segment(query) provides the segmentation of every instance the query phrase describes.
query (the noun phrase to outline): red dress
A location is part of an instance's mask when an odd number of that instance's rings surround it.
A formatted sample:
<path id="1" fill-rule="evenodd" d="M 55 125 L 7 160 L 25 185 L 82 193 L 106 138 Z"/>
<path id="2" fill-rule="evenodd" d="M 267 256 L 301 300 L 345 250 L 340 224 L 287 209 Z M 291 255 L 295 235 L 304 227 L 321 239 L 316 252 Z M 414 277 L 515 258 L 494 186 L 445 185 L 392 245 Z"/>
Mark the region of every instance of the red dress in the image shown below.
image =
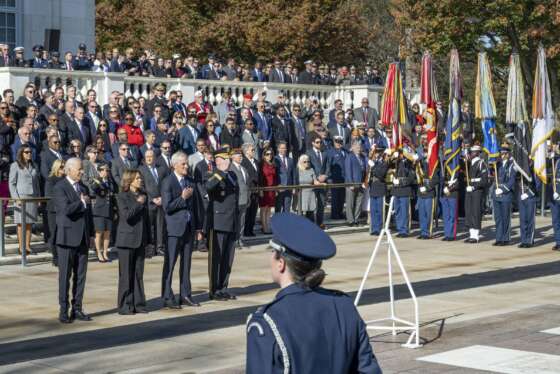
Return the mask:
<path id="1" fill-rule="evenodd" d="M 274 186 L 278 185 L 276 168 L 274 164 L 263 161 L 261 171 L 260 181 L 259 186 L 264 187 Z M 259 207 L 275 207 L 276 191 L 264 191 L 259 201 Z"/>

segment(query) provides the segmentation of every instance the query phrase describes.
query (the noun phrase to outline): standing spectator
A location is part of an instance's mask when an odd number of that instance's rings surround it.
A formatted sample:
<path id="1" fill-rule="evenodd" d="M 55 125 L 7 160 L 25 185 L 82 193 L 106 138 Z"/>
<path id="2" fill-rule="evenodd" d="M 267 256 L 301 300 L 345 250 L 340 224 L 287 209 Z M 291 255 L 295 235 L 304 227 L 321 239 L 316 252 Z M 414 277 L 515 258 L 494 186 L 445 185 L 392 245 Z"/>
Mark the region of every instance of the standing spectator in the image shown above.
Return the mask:
<path id="1" fill-rule="evenodd" d="M 339 136 L 334 136 L 334 147 L 326 151 L 327 162 L 327 169 L 328 183 L 345 183 L 345 161 L 347 157 L 347 152 L 343 147 L 343 139 Z M 343 214 L 345 197 L 345 187 L 340 188 L 331 188 L 331 218 L 334 220 L 345 218 Z"/>
<path id="2" fill-rule="evenodd" d="M 87 120 L 84 120 L 85 116 L 83 107 L 79 106 L 74 110 L 74 121 L 68 124 L 68 140 L 72 140 L 76 139 L 80 141 L 82 145 L 87 146 L 92 145 L 92 132 L 88 124 Z"/>
<path id="3" fill-rule="evenodd" d="M 160 167 L 160 166 L 164 168 L 168 174 L 171 170 L 171 155 L 172 149 L 171 142 L 168 140 L 164 140 L 161 144 L 160 148 L 161 152 L 160 156 L 157 158 L 156 162 L 156 166 Z"/>
<path id="4" fill-rule="evenodd" d="M 200 306 L 197 302 L 192 299 L 190 276 L 191 260 L 194 238 L 195 223 L 192 214 L 193 204 L 194 182 L 188 175 L 187 155 L 182 152 L 176 152 L 171 159 L 173 170 L 163 181 L 161 188 L 162 203 L 167 225 L 167 250 L 164 262 L 162 282 L 162 297 L 164 301 L 164 306 L 173 309 L 181 309 L 181 304 L 191 306 Z M 174 267 L 179 257 L 181 258 L 180 275 L 180 289 L 179 300 L 178 303 L 171 287 Z"/>
<path id="5" fill-rule="evenodd" d="M 254 128 L 254 123 L 252 119 L 248 119 L 246 120 L 245 121 L 244 128 L 242 136 L 242 141 L 243 145 L 248 144 L 252 144 L 256 150 L 259 148 L 260 142 Z M 258 151 L 255 155 L 258 160 Z"/>
<path id="6" fill-rule="evenodd" d="M 281 83 L 285 83 L 285 79 L 283 70 L 281 64 L 280 60 L 276 59 L 274 63 L 274 67 L 271 71 L 268 82 L 272 82 Z"/>
<path id="7" fill-rule="evenodd" d="M 177 142 L 178 148 L 188 156 L 192 155 L 196 150 L 196 143 L 199 136 L 199 131 L 197 128 L 196 115 L 190 114 L 189 112 L 189 119 L 186 126 L 181 128 L 178 133 L 179 137 Z"/>
<path id="8" fill-rule="evenodd" d="M 13 66 L 13 62 L 9 52 L 9 46 L 6 44 L 1 44 L 0 47 L 0 53 L 1 51 L 0 60 L 0 67 L 6 67 Z"/>
<path id="9" fill-rule="evenodd" d="M 60 323 L 70 323 L 74 320 L 91 321 L 91 317 L 83 311 L 82 302 L 86 279 L 90 233 L 91 227 L 87 224 L 92 221 L 91 214 L 90 199 L 86 192 L 86 187 L 80 184 L 81 175 L 83 171 L 81 159 L 71 158 L 65 164 L 66 178 L 62 179 L 55 187 L 54 197 L 57 223 L 56 243 L 59 260 L 59 303 L 60 307 L 59 318 Z M 70 283 L 70 279 L 73 274 L 72 286 L 72 313 L 68 316 L 68 309 L 69 305 L 68 294 Z"/>
<path id="10" fill-rule="evenodd" d="M 110 235 L 113 229 L 114 212 L 115 208 L 114 196 L 116 195 L 118 188 L 115 184 L 110 174 L 110 166 L 105 162 L 97 164 L 97 178 L 92 178 L 89 185 L 92 195 L 96 198 L 92 208 L 93 219 L 95 235 L 95 246 L 97 255 L 99 262 L 110 262 L 108 250 L 110 241 Z"/>
<path id="11" fill-rule="evenodd" d="M 253 117 L 256 125 L 256 128 L 261 145 L 261 149 L 268 145 L 272 138 L 272 133 L 271 120 L 269 115 L 265 111 L 265 102 L 257 102 L 257 111 Z"/>
<path id="12" fill-rule="evenodd" d="M 51 172 L 52 166 L 55 160 L 62 160 L 63 156 L 60 150 L 60 139 L 55 135 L 51 135 L 48 140 L 48 147 L 45 147 L 41 153 L 40 162 L 40 173 L 44 180 L 48 180 L 47 179 Z"/>
<path id="13" fill-rule="evenodd" d="M 235 105 L 231 97 L 231 92 L 229 91 L 224 91 L 222 100 L 216 107 L 216 112 L 218 116 L 218 122 L 222 124 L 226 122 L 225 121 L 227 117 L 230 112 L 235 110 Z"/>
<path id="14" fill-rule="evenodd" d="M 285 142 L 289 150 L 292 148 L 292 135 L 293 131 L 290 119 L 286 119 L 286 109 L 282 106 L 278 106 L 276 110 L 276 116 L 272 119 L 271 123 L 272 131 L 272 137 L 275 148 L 281 142 Z"/>
<path id="15" fill-rule="evenodd" d="M 304 62 L 305 66 L 305 70 L 300 73 L 298 77 L 297 82 L 299 84 L 314 84 L 314 79 L 312 71 L 312 63 L 314 63 L 310 60 Z"/>
<path id="16" fill-rule="evenodd" d="M 326 156 L 322 148 L 323 141 L 320 137 L 316 137 L 311 141 L 312 147 L 307 152 L 311 165 L 314 170 L 317 180 L 321 183 L 325 183 L 327 179 Z M 326 228 L 323 223 L 324 217 L 324 212 L 327 199 L 327 193 L 325 189 L 316 189 L 314 191 L 317 202 L 317 208 L 315 214 L 315 223 L 322 228 Z"/>
<path id="17" fill-rule="evenodd" d="M 118 143 L 118 156 L 115 157 L 112 162 L 111 171 L 113 177 L 117 185 L 121 186 L 121 180 L 123 175 L 126 170 L 136 169 L 138 166 L 138 162 L 130 158 L 129 153 L 130 152 L 129 145 L 125 143 Z"/>
<path id="18" fill-rule="evenodd" d="M 159 148 L 156 143 L 156 136 L 153 131 L 149 130 L 144 131 L 145 143 L 140 147 L 139 151 L 140 155 L 139 154 L 140 158 L 144 158 L 145 154 L 146 151 L 151 150 L 154 152 L 156 157 L 159 156 L 160 152 Z"/>
<path id="19" fill-rule="evenodd" d="M 25 145 L 31 148 L 32 154 L 32 160 L 35 161 L 37 160 L 37 149 L 36 145 L 32 141 L 32 133 L 30 129 L 32 120 L 28 118 L 23 120 L 23 125 L 18 130 L 18 135 L 11 146 L 12 159 L 17 159 L 17 154 L 20 148 Z"/>
<path id="20" fill-rule="evenodd" d="M 335 136 L 339 136 L 343 142 L 343 146 L 345 149 L 349 149 L 351 144 L 350 141 L 352 129 L 348 127 L 344 119 L 344 111 L 338 111 L 335 116 L 335 124 L 328 124 L 328 131 L 331 138 Z"/>
<path id="21" fill-rule="evenodd" d="M 206 148 L 206 144 L 204 140 L 199 138 L 196 142 L 196 152 L 188 156 L 188 161 L 189 171 L 191 175 L 194 173 L 194 168 L 198 163 L 204 159 L 204 154 L 203 154 Z"/>
<path id="22" fill-rule="evenodd" d="M 163 254 L 165 242 L 164 234 L 165 230 L 161 194 L 161 183 L 168 173 L 164 166 L 156 166 L 156 154 L 154 150 L 147 150 L 144 155 L 143 164 L 138 168 L 143 178 L 145 190 L 148 198 L 148 204 L 149 220 L 151 232 L 150 236 L 156 249 L 156 253 Z"/>
<path id="23" fill-rule="evenodd" d="M 249 188 L 254 188 L 258 187 L 260 176 L 260 167 L 259 162 L 256 158 L 256 148 L 253 144 L 245 143 L 242 147 L 244 155 L 241 165 L 244 167 L 248 175 L 248 181 L 247 183 Z M 255 236 L 254 231 L 254 226 L 256 221 L 256 217 L 259 205 L 259 192 L 254 191 L 250 193 L 245 219 L 244 230 L 244 236 L 249 237 Z"/>
<path id="24" fill-rule="evenodd" d="M 142 130 L 139 126 L 141 122 L 136 121 L 132 113 L 126 113 L 124 119 L 124 125 L 118 130 L 120 131 L 124 130 L 127 134 L 128 144 L 137 148 L 138 149 L 143 146 L 144 142 L 144 136 Z"/>
<path id="25" fill-rule="evenodd" d="M 242 239 L 244 231 L 246 212 L 249 202 L 249 176 L 247 170 L 242 165 L 243 154 L 241 149 L 237 148 L 232 150 L 231 155 L 231 162 L 229 170 L 235 174 L 239 191 L 239 196 L 237 201 L 238 205 L 238 213 L 237 220 L 238 224 L 236 236 L 237 247 L 241 247 L 244 245 Z"/>
<path id="26" fill-rule="evenodd" d="M 68 152 L 67 152 L 69 157 L 75 157 L 81 159 L 83 158 L 82 147 L 82 145 L 80 141 L 76 139 L 70 141 Z"/>
<path id="27" fill-rule="evenodd" d="M 90 195 L 93 195 L 93 190 L 92 188 L 95 180 L 99 179 L 98 166 L 99 159 L 98 158 L 98 152 L 96 146 L 91 145 L 86 147 L 85 154 L 86 158 L 83 160 L 82 164 L 84 172 L 81 180 L 84 185 L 88 188 Z"/>
<path id="28" fill-rule="evenodd" d="M 162 110 L 161 115 L 162 117 L 167 119 L 170 118 L 170 114 L 169 109 L 166 104 L 167 101 L 164 95 L 166 90 L 165 85 L 159 83 L 154 86 L 153 93 L 154 97 L 146 102 L 146 114 L 148 118 L 154 117 L 153 116 L 154 109 L 158 104 Z"/>
<path id="29" fill-rule="evenodd" d="M 254 82 L 265 82 L 266 78 L 265 74 L 262 69 L 262 63 L 260 62 L 256 62 L 254 67 L 251 71 L 251 75 L 253 83 Z"/>
<path id="30" fill-rule="evenodd" d="M 360 143 L 357 142 L 353 143 L 351 148 L 352 152 L 346 157 L 344 174 L 346 183 L 357 183 L 361 184 L 365 182 L 366 166 L 366 160 L 362 153 L 362 148 Z M 361 186 L 346 187 L 346 220 L 350 226 L 359 226 L 358 222 L 361 211 L 363 196 L 363 188 Z"/>
<path id="31" fill-rule="evenodd" d="M 291 151 L 294 160 L 298 160 L 301 154 L 305 153 L 306 149 L 306 143 L 305 139 L 306 135 L 306 130 L 305 119 L 303 118 L 301 106 L 298 104 L 294 104 L 292 108 L 292 112 L 293 132 L 292 139 L 293 139 Z"/>
<path id="32" fill-rule="evenodd" d="M 213 152 L 207 148 L 204 151 L 204 160 L 195 165 L 194 172 L 194 180 L 196 185 L 195 202 L 194 212 L 195 216 L 196 232 L 196 239 L 199 245 L 199 250 L 203 249 L 202 243 L 204 238 L 203 233 L 208 232 L 207 217 L 207 211 L 209 199 L 206 187 L 206 183 L 214 171 L 215 167 Z"/>
<path id="33" fill-rule="evenodd" d="M 220 135 L 220 142 L 222 147 L 229 146 L 230 149 L 237 148 L 241 147 L 242 143 L 242 139 L 240 134 L 236 126 L 234 119 L 230 117 L 226 119 L 225 127 L 222 131 Z"/>
<path id="34" fill-rule="evenodd" d="M 208 120 L 206 123 L 204 128 L 200 136 L 205 142 L 206 148 L 213 152 L 221 148 L 220 140 L 218 135 L 216 133 L 216 125 L 217 125 L 216 121 Z"/>
<path id="35" fill-rule="evenodd" d="M 326 183 L 320 183 L 317 179 L 314 170 L 311 166 L 309 156 L 306 154 L 300 156 L 297 167 L 298 173 L 298 183 L 301 185 L 320 185 Z M 301 194 L 301 211 L 306 217 L 312 221 L 315 219 L 315 211 L 317 207 L 315 192 L 311 189 L 302 189 Z"/>
<path id="36" fill-rule="evenodd" d="M 263 159 L 260 172 L 260 176 L 259 187 L 269 187 L 278 185 L 278 180 L 277 171 L 274 162 L 274 153 L 271 147 L 266 147 L 263 152 Z M 271 234 L 270 227 L 271 208 L 275 206 L 276 195 L 276 191 L 264 191 L 260 193 L 260 199 L 259 203 L 262 232 L 265 234 Z"/>
<path id="37" fill-rule="evenodd" d="M 120 187 L 121 191 L 116 197 L 119 214 L 119 220 L 115 244 L 118 250 L 119 260 L 118 314 L 129 315 L 137 313 L 147 313 L 143 279 L 146 244 L 150 242 L 149 222 L 146 195 L 141 191 L 142 185 L 142 175 L 136 170 L 127 170 L 123 176 Z"/>
<path id="38" fill-rule="evenodd" d="M 232 58 L 228 58 L 226 66 L 224 66 L 223 71 L 225 75 L 229 81 L 237 80 L 237 70 L 235 64 L 235 60 Z"/>
<path id="39" fill-rule="evenodd" d="M 54 267 L 58 266 L 58 256 L 55 243 L 56 233 L 56 212 L 54 200 L 54 190 L 57 183 L 65 177 L 64 166 L 65 162 L 61 159 L 57 159 L 53 163 L 45 183 L 45 197 L 49 198 L 46 204 L 48 231 L 49 232 L 47 244 L 48 248 L 52 255 L 52 263 Z"/>
<path id="40" fill-rule="evenodd" d="M 39 172 L 33 162 L 32 157 L 32 149 L 27 145 L 22 145 L 18 150 L 15 163 L 14 161 L 10 167 L 9 180 L 9 188 L 11 197 L 15 199 L 21 199 L 29 197 L 36 197 L 40 196 L 40 184 L 39 180 L 40 176 Z M 38 210 L 37 203 L 26 203 L 26 242 L 22 244 L 22 203 L 17 201 L 14 216 L 14 220 L 17 225 L 17 231 L 20 253 L 23 246 L 28 254 L 32 253 L 31 246 L 31 232 L 32 224 L 37 222 L 37 214 Z"/>
<path id="41" fill-rule="evenodd" d="M 128 151 L 127 156 L 129 160 L 134 161 L 139 165 L 140 157 L 138 148 L 134 145 L 129 144 L 128 138 L 128 134 L 124 128 L 120 128 L 117 132 L 117 139 L 113 142 L 112 147 L 112 151 L 113 157 L 117 157 L 119 154 L 119 150 L 120 144 L 126 144 L 128 147 Z"/>
<path id="42" fill-rule="evenodd" d="M 293 159 L 288 156 L 288 150 L 286 142 L 279 142 L 277 145 L 278 153 L 275 158 L 274 162 L 277 173 L 278 185 L 285 186 L 295 185 L 296 171 Z M 275 207 L 275 213 L 284 212 L 290 212 L 292 200 L 292 190 L 290 189 L 282 190 L 277 192 Z"/>

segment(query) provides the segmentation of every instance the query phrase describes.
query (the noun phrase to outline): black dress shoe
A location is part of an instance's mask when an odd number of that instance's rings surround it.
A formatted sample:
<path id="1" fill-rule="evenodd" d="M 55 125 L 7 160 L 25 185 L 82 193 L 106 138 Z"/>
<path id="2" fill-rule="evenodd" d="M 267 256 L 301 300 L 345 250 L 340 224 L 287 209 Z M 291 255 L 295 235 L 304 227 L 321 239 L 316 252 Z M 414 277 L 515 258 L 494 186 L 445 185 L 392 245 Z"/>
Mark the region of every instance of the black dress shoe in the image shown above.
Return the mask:
<path id="1" fill-rule="evenodd" d="M 69 316 L 67 311 L 60 311 L 59 316 L 59 321 L 62 323 L 67 324 L 72 323 L 72 319 Z"/>
<path id="2" fill-rule="evenodd" d="M 189 296 L 187 297 L 182 297 L 180 300 L 180 304 L 192 307 L 199 307 L 200 305 L 199 303 L 195 301 Z"/>
<path id="3" fill-rule="evenodd" d="M 174 309 L 181 309 L 181 305 L 178 304 L 171 300 L 164 300 L 164 304 L 163 302 L 165 308 Z"/>
<path id="4" fill-rule="evenodd" d="M 136 313 L 132 310 L 119 310 L 118 313 L 120 315 L 133 315 Z"/>
<path id="5" fill-rule="evenodd" d="M 370 232 L 370 235 L 373 236 L 379 236 L 380 232 L 374 231 L 376 232 Z"/>
<path id="6" fill-rule="evenodd" d="M 236 296 L 226 291 L 221 291 L 222 295 L 226 297 L 227 299 L 232 300 L 236 300 L 237 298 Z"/>
<path id="7" fill-rule="evenodd" d="M 465 240 L 465 243 L 474 244 L 480 242 L 476 239 L 472 238 L 469 238 Z"/>
<path id="8" fill-rule="evenodd" d="M 409 235 L 402 233 L 397 234 L 397 237 L 400 238 L 407 238 L 408 236 Z"/>
<path id="9" fill-rule="evenodd" d="M 88 321 L 92 321 L 92 318 L 87 314 L 81 310 L 72 310 L 71 317 L 71 318 L 75 320 Z"/>
<path id="10" fill-rule="evenodd" d="M 501 241 L 497 241 L 493 243 L 492 246 L 502 246 L 502 242 Z"/>
<path id="11" fill-rule="evenodd" d="M 136 313 L 145 314 L 149 313 L 148 309 L 147 309 L 144 307 L 137 307 L 139 308 L 135 308 L 134 312 Z"/>
<path id="12" fill-rule="evenodd" d="M 520 243 L 519 245 L 518 243 L 518 248 L 527 248 L 527 245 L 524 243 Z"/>
<path id="13" fill-rule="evenodd" d="M 215 293 L 211 293 L 209 294 L 209 298 L 212 300 L 222 301 L 226 301 L 230 299 L 220 291 L 216 291 Z"/>
<path id="14" fill-rule="evenodd" d="M 501 246 L 507 246 L 511 245 L 511 242 L 509 241 L 502 241 L 501 244 Z"/>
<path id="15" fill-rule="evenodd" d="M 554 251 L 560 251 L 560 245 L 557 244 L 553 246 L 552 249 Z"/>

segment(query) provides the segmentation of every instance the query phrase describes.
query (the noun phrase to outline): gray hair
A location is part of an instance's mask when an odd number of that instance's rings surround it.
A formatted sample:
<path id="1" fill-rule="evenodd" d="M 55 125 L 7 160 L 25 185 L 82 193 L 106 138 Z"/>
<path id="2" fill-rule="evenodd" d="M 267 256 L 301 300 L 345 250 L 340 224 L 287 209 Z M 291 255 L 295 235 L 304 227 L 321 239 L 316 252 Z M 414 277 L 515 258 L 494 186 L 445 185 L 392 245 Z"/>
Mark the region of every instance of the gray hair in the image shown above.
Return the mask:
<path id="1" fill-rule="evenodd" d="M 181 151 L 177 151 L 179 152 L 176 152 L 172 155 L 170 163 L 171 163 L 171 166 L 175 166 L 180 160 L 188 160 L 187 154 Z"/>
<path id="2" fill-rule="evenodd" d="M 246 154 L 248 150 L 252 148 L 254 149 L 255 147 L 256 146 L 252 143 L 244 143 L 242 146 L 242 150 L 244 154 Z"/>
<path id="3" fill-rule="evenodd" d="M 68 174 L 70 170 L 74 169 L 75 168 L 82 162 L 81 159 L 76 157 L 72 157 L 65 162 L 64 166 L 64 170 L 65 174 Z"/>

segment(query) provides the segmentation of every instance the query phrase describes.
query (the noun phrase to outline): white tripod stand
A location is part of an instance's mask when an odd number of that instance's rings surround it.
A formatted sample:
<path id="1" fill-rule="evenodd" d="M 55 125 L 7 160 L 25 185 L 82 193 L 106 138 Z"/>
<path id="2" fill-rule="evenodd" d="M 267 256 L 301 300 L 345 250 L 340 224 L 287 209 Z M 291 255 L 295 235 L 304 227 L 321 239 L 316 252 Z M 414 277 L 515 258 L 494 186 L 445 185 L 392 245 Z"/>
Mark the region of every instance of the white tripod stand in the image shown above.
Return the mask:
<path id="1" fill-rule="evenodd" d="M 375 258 L 382 244 L 387 244 L 387 248 L 390 302 L 390 316 L 386 318 L 366 321 L 367 329 L 376 330 L 387 330 L 392 331 L 392 335 L 396 335 L 398 330 L 411 330 L 410 336 L 407 342 L 401 346 L 409 348 L 417 348 L 421 347 L 419 340 L 419 315 L 417 299 L 392 237 L 389 227 L 391 218 L 393 211 L 394 197 L 391 198 L 385 226 L 382 230 L 377 240 L 376 244 L 361 282 L 354 304 L 358 306 L 367 279 L 372 269 Z M 414 306 L 414 322 L 407 321 L 396 316 L 395 311 L 395 306 L 393 280 L 392 257 L 395 257 L 410 293 Z M 391 321 L 391 325 L 376 325 L 376 323 Z M 386 237 L 386 241 L 382 243 L 383 237 Z"/>

